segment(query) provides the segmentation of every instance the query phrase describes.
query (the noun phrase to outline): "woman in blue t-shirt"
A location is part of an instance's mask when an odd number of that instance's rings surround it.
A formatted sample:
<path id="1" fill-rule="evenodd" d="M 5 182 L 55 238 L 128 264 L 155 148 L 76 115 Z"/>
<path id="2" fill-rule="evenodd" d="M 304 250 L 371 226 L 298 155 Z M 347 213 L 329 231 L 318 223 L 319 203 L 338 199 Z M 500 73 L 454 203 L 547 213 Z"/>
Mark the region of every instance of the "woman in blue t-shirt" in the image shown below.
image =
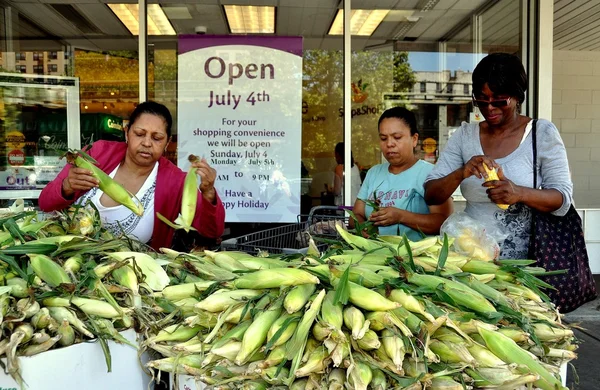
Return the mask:
<path id="1" fill-rule="evenodd" d="M 368 171 L 353 208 L 353 212 L 360 223 L 366 220 L 372 221 L 378 228 L 380 235 L 399 235 L 406 234 L 410 240 L 420 240 L 422 233 L 429 235 L 438 234 L 442 224 L 452 212 L 453 207 L 451 198 L 440 205 L 428 206 L 424 200 L 424 182 L 434 165 L 417 158 L 414 152 L 419 137 L 415 115 L 404 107 L 395 107 L 385 111 L 380 118 L 378 124 L 381 151 L 387 162 L 373 167 Z M 380 204 L 378 210 L 374 211 L 372 203 Z"/>

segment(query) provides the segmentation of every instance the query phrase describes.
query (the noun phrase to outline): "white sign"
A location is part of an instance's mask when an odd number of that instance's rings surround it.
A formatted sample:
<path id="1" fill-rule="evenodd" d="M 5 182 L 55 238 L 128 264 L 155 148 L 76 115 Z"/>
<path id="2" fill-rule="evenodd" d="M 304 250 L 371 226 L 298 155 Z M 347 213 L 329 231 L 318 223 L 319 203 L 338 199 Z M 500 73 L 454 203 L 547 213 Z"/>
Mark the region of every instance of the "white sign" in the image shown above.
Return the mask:
<path id="1" fill-rule="evenodd" d="M 217 171 L 218 177 L 215 185 L 225 207 L 227 222 L 296 222 L 300 209 L 300 201 L 302 106 L 302 38 L 286 37 L 192 36 L 180 36 L 178 63 L 178 166 L 186 172 L 189 168 L 188 156 L 192 154 L 202 157 Z"/>

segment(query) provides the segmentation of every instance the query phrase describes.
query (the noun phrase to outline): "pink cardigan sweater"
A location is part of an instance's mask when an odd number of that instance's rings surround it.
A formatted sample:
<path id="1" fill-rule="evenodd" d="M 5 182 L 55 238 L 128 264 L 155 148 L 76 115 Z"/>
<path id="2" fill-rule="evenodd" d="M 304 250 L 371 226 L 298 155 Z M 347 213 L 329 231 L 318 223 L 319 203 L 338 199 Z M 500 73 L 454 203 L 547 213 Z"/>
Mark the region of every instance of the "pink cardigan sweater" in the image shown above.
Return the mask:
<path id="1" fill-rule="evenodd" d="M 160 157 L 159 163 L 154 202 L 154 209 L 173 222 L 180 212 L 184 180 L 186 173 L 180 169 L 164 157 Z M 196 228 L 199 234 L 208 238 L 217 238 L 222 235 L 224 228 L 225 211 L 218 194 L 215 206 L 206 200 L 199 191 L 195 216 L 192 226 Z M 71 165 L 67 164 L 55 179 L 42 190 L 39 200 L 39 206 L 41 210 L 46 212 L 65 209 L 83 195 L 83 191 L 76 192 L 72 199 L 65 199 L 62 194 L 62 183 L 67 176 Z M 103 141 L 96 141 L 87 153 L 98 162 L 98 167 L 109 174 L 124 160 L 127 147 L 125 142 Z M 173 239 L 174 230 L 159 220 L 155 214 L 153 234 L 149 245 L 156 250 L 162 247 L 170 247 Z"/>

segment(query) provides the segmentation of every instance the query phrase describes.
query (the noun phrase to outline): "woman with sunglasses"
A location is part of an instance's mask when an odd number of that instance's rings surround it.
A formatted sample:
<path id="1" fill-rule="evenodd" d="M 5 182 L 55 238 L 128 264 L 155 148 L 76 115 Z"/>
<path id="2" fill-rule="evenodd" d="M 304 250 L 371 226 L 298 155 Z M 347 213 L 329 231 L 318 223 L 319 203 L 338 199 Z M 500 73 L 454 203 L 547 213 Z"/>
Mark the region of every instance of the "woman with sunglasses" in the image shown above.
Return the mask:
<path id="1" fill-rule="evenodd" d="M 463 123 L 460 129 L 452 135 L 437 164 L 425 181 L 425 201 L 431 205 L 441 204 L 449 198 L 459 185 L 466 200 L 466 214 L 488 226 L 497 226 L 508 236 L 501 245 L 500 258 L 527 259 L 531 226 L 532 209 L 560 216 L 566 215 L 572 202 L 572 184 L 569 171 L 566 150 L 556 127 L 549 120 L 539 119 L 536 126 L 537 138 L 537 183 L 541 183 L 540 189 L 533 189 L 532 119 L 520 114 L 528 83 L 527 75 L 519 59 L 515 56 L 503 53 L 495 53 L 487 56 L 477 65 L 473 73 L 473 102 L 480 110 L 486 121 L 478 123 Z M 498 171 L 499 180 L 486 182 L 487 174 L 483 164 Z M 506 210 L 499 208 L 497 204 L 511 205 Z"/>

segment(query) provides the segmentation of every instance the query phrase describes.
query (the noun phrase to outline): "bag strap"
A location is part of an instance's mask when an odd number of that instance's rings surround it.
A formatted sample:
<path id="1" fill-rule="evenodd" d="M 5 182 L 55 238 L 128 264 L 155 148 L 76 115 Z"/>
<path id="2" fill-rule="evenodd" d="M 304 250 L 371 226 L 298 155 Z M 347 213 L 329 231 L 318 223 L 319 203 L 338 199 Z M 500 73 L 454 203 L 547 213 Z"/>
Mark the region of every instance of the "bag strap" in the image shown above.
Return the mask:
<path id="1" fill-rule="evenodd" d="M 537 138 L 536 129 L 537 119 L 534 119 L 532 125 L 532 129 L 531 133 L 532 137 L 533 164 L 533 188 L 537 190 Z M 534 214 L 535 210 L 531 208 L 532 212 L 531 225 L 529 245 L 529 258 L 535 259 L 534 247 L 535 237 L 536 219 Z"/>

